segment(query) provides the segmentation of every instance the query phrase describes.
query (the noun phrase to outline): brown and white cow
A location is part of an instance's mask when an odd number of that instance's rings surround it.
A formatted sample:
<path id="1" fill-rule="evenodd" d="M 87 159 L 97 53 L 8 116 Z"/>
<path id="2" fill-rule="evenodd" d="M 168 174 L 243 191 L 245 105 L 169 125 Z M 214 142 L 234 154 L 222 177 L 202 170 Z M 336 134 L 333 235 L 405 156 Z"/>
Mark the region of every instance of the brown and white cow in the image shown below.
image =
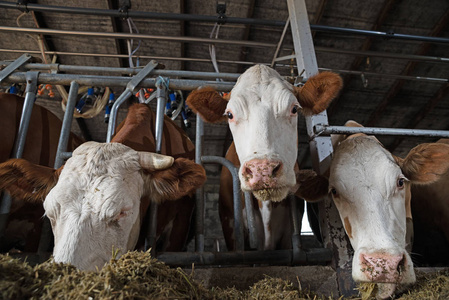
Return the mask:
<path id="1" fill-rule="evenodd" d="M 298 147 L 297 121 L 299 112 L 308 115 L 319 113 L 326 109 L 331 100 L 336 96 L 342 85 L 342 80 L 338 75 L 328 72 L 321 73 L 309 79 L 303 87 L 295 87 L 282 78 L 276 71 L 264 65 L 255 65 L 241 75 L 230 94 L 224 97 L 209 86 L 192 92 L 187 99 L 187 104 L 207 122 L 218 122 L 227 120 L 234 140 L 225 157 L 239 168 L 239 176 L 242 190 L 251 192 L 256 197 L 255 213 L 259 243 L 259 249 L 291 248 L 291 228 L 290 207 L 288 201 L 282 201 L 288 194 L 296 191 L 296 163 Z M 228 249 L 234 250 L 233 226 L 234 222 L 232 190 L 232 179 L 228 170 L 223 168 L 220 186 L 220 217 Z"/>
<path id="2" fill-rule="evenodd" d="M 412 260 L 407 250 L 411 249 L 411 233 L 412 228 L 411 197 L 415 203 L 420 201 L 439 208 L 433 212 L 441 227 L 448 234 L 449 200 L 447 192 L 449 180 L 449 145 L 441 143 L 421 144 L 412 149 L 404 160 L 388 152 L 375 137 L 361 134 L 355 134 L 348 137 L 341 135 L 333 136 L 334 152 L 328 178 L 321 176 L 310 176 L 308 180 L 303 181 L 305 188 L 299 188 L 301 196 L 308 200 L 317 200 L 329 193 L 332 197 L 354 251 L 352 266 L 352 276 L 355 281 L 380 283 L 377 298 L 389 298 L 397 287 L 415 282 L 415 275 Z M 423 195 L 416 192 L 424 188 L 432 188 L 432 194 Z M 359 123 L 348 121 L 346 126 L 359 127 Z M 319 187 L 314 189 L 309 186 Z"/>
<path id="3" fill-rule="evenodd" d="M 52 167 L 54 163 L 58 145 L 62 123 L 58 117 L 40 105 L 34 104 L 30 119 L 29 127 L 22 157 L 27 160 L 33 163 L 45 166 Z M 11 205 L 10 211 L 5 228 L 4 236 L 1 237 L 1 242 L 0 251 L 5 252 L 13 248 L 29 252 L 33 252 L 37 250 L 42 226 L 42 217 L 44 210 L 41 204 L 30 204 L 15 198 Z M 0 139 L 1 143 L 0 150 L 0 163 L 4 162 L 13 156 L 14 145 L 19 127 L 24 102 L 24 98 L 13 94 L 0 93 Z M 72 151 L 85 141 L 72 133 L 68 137 L 67 151 Z"/>
<path id="4" fill-rule="evenodd" d="M 171 152 L 176 159 L 170 156 L 160 155 L 140 150 L 144 149 L 154 151 L 154 114 L 145 104 L 136 104 L 130 107 L 128 114 L 111 143 L 87 142 L 78 147 L 64 166 L 57 170 L 36 165 L 23 160 L 11 160 L 0 165 L 0 187 L 8 190 L 13 196 L 42 203 L 51 222 L 55 238 L 54 261 L 70 263 L 83 270 L 94 270 L 103 266 L 111 257 L 113 249 L 119 249 L 121 253 L 134 249 L 138 241 L 144 216 L 151 200 L 162 204 L 158 212 L 157 239 L 166 238 L 165 249 L 174 251 L 181 250 L 186 240 L 194 202 L 190 197 L 195 190 L 205 182 L 205 171 L 201 166 L 186 158 L 193 155 L 193 145 L 185 134 L 170 120 L 166 118 L 165 122 L 162 152 Z"/>

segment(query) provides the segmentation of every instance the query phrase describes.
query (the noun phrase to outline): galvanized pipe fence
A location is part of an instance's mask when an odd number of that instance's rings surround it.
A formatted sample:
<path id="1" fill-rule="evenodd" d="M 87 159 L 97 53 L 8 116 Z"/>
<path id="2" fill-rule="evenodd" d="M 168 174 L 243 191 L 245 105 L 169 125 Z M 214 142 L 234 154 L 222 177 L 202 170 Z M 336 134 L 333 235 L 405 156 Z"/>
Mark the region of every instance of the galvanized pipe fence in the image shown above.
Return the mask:
<path id="1" fill-rule="evenodd" d="M 244 251 L 243 217 L 242 212 L 241 193 L 237 169 L 231 162 L 222 157 L 214 156 L 203 156 L 202 148 L 204 125 L 201 119 L 197 115 L 196 130 L 196 162 L 200 164 L 215 163 L 228 168 L 233 178 L 233 185 L 236 251 L 215 253 L 204 251 L 204 198 L 202 190 L 197 192 L 196 209 L 197 219 L 195 239 L 195 252 L 181 253 L 168 252 L 156 254 L 158 258 L 171 265 L 190 265 L 194 263 L 200 265 L 253 264 L 261 263 L 270 264 L 324 264 L 330 262 L 332 255 L 330 249 L 324 248 L 302 249 L 300 242 L 300 220 L 295 208 L 296 202 L 292 199 L 286 199 L 293 205 L 292 218 L 294 226 L 292 240 L 293 248 L 289 250 L 257 251 Z M 117 86 L 126 88 L 120 97 L 126 99 L 137 87 L 157 88 L 158 98 L 158 103 L 156 125 L 156 152 L 160 151 L 164 109 L 167 98 L 166 89 L 192 90 L 201 86 L 211 85 L 219 91 L 228 92 L 233 86 L 235 82 L 225 82 L 179 79 L 165 79 L 165 85 L 163 78 L 144 78 L 148 76 L 153 76 L 155 71 L 155 63 L 151 62 L 132 77 L 104 76 L 95 76 L 96 80 L 92 81 L 93 76 L 87 75 L 57 74 L 48 74 L 36 72 L 10 72 L 4 75 L 3 82 L 12 83 L 22 83 L 27 82 L 27 97 L 33 100 L 28 102 L 34 103 L 36 88 L 37 84 L 52 84 L 65 85 L 70 84 L 69 99 L 65 113 L 54 167 L 59 168 L 71 153 L 67 152 L 67 142 L 70 130 L 79 85 L 93 85 L 103 87 Z M 335 133 L 355 133 L 360 132 L 379 135 L 401 135 L 449 137 L 449 131 L 432 130 L 399 129 L 377 128 L 350 128 L 342 126 L 324 126 L 317 124 L 313 129 L 316 135 L 321 135 Z M 245 193 L 246 217 L 251 248 L 256 248 L 258 244 L 252 207 L 252 202 L 250 193 Z M 150 229 L 146 242 L 146 248 L 152 247 L 155 242 L 156 207 L 150 207 L 150 212 L 153 221 L 148 225 Z M 44 258 L 51 241 L 51 228 L 47 222 L 47 233 L 43 233 L 38 253 Z M 111 112 L 110 123 L 115 123 L 118 109 L 122 101 L 116 101 L 116 108 Z M 25 105 L 21 123 L 26 121 L 30 114 L 28 105 Z M 9 207 L 2 201 L 0 208 L 3 216 L 9 214 Z M 26 130 L 19 130 L 18 141 L 26 138 Z M 108 140 L 114 133 L 115 127 L 108 127 Z M 219 77 L 216 73 L 198 75 Z M 20 157 L 21 153 L 17 153 L 14 157 Z M 202 72 L 195 72 L 196 76 Z"/>

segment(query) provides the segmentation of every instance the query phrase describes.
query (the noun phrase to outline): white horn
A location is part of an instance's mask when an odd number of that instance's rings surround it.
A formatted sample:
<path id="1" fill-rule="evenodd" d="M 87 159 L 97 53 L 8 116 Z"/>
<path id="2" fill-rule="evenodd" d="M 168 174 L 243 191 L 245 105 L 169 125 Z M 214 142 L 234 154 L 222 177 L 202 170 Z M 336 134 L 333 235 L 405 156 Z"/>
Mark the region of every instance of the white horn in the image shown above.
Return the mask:
<path id="1" fill-rule="evenodd" d="M 173 157 L 155 153 L 148 152 L 138 151 L 139 156 L 139 160 L 141 167 L 146 169 L 155 170 L 166 169 L 173 165 L 174 159 Z"/>

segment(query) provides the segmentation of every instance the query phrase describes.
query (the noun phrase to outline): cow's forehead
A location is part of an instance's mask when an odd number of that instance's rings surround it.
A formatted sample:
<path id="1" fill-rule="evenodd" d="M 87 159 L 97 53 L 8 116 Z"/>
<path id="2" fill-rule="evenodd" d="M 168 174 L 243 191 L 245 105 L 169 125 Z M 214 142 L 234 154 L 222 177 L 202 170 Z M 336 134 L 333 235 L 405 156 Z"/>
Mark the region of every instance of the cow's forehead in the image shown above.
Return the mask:
<path id="1" fill-rule="evenodd" d="M 286 81 L 274 70 L 264 65 L 257 65 L 252 67 L 240 76 L 238 80 L 231 93 L 231 101 L 235 98 L 241 97 L 243 96 L 249 98 L 261 98 L 265 94 L 273 92 L 277 92 L 283 90 L 291 92 L 292 88 L 290 84 Z"/>

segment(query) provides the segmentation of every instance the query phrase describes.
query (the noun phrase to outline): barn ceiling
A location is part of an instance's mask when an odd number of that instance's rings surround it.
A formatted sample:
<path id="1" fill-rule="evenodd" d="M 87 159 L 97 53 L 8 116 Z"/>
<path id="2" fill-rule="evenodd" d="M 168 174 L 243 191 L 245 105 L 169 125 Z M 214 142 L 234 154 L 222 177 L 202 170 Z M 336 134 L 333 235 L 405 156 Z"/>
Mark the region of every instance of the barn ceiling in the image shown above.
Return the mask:
<path id="1" fill-rule="evenodd" d="M 209 39 L 216 39 L 215 50 L 218 72 L 241 73 L 255 63 L 271 64 L 275 58 L 287 57 L 276 62 L 275 69 L 284 76 L 298 76 L 294 61 L 290 57 L 294 50 L 290 27 L 283 33 L 289 14 L 286 1 L 263 0 L 185 1 L 152 1 L 130 0 L 129 12 L 154 12 L 153 18 L 127 17 L 122 8 L 121 17 L 52 12 L 32 8 L 42 5 L 49 7 L 70 7 L 119 11 L 127 1 L 109 0 L 87 1 L 71 0 L 31 1 L 28 14 L 25 5 L 18 5 L 13 1 L 0 1 L 0 60 L 14 60 L 27 51 L 42 61 L 38 41 L 42 37 L 46 53 L 58 52 L 53 62 L 68 65 L 117 67 L 129 67 L 127 41 L 123 39 L 51 33 L 40 34 L 14 31 L 10 28 L 37 28 L 71 32 L 136 33 L 155 36 L 151 38 L 133 39 L 133 50 L 140 44 L 131 62 L 136 66 L 144 66 L 152 59 L 164 65 L 166 70 L 178 70 L 214 72 Z M 411 128 L 449 130 L 449 25 L 449 2 L 445 0 L 410 0 L 406 1 L 382 0 L 363 1 L 355 0 L 305 0 L 310 24 L 321 26 L 312 27 L 313 40 L 319 69 L 332 69 L 344 78 L 344 89 L 328 110 L 329 124 L 342 125 L 350 119 L 371 127 Z M 223 156 L 232 138 L 226 124 L 206 125 L 204 154 Z M 385 137 L 379 137 L 386 147 L 402 157 L 416 144 L 437 140 L 433 138 Z M 105 141 L 107 127 L 101 115 L 84 122 L 93 140 Z M 299 161 L 304 168 L 310 166 L 305 123 L 302 116 L 299 123 L 300 137 Z M 57 93 L 55 98 L 40 97 L 40 102 L 62 116 Z M 387 37 L 371 36 L 339 31 L 335 28 L 357 29 L 375 32 L 388 33 Z M 437 42 L 397 38 L 399 33 L 406 36 L 441 37 Z M 226 3 L 225 18 L 219 18 L 216 5 Z M 194 139 L 194 127 L 186 131 Z M 218 30 L 214 29 L 218 20 L 223 21 Z M 80 122 L 74 125 L 74 130 L 80 132 Z M 46 61 L 50 63 L 54 56 L 47 55 Z M 121 116 L 127 111 L 124 106 Z M 251 25 L 247 20 L 255 20 Z M 278 44 L 281 49 L 276 53 Z"/>

